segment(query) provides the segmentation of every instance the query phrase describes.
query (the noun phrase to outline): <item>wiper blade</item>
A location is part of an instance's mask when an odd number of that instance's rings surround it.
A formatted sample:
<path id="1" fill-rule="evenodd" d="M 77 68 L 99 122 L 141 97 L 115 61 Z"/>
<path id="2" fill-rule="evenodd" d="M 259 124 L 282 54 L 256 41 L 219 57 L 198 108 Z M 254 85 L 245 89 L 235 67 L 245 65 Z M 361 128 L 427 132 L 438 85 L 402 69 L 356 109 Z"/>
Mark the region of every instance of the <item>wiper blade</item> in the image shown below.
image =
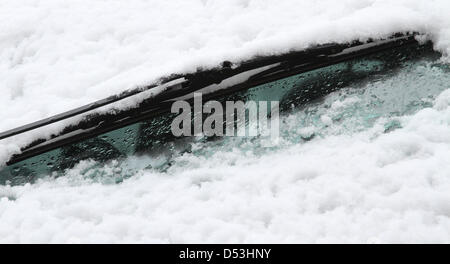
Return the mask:
<path id="1" fill-rule="evenodd" d="M 0 133 L 0 139 L 4 139 L 64 120 L 134 96 L 141 96 L 136 107 L 113 114 L 109 113 L 88 116 L 78 124 L 67 126 L 62 132 L 48 140 L 40 139 L 22 149 L 22 153 L 13 156 L 7 164 L 11 164 L 62 146 L 90 138 L 146 119 L 150 117 L 169 110 L 171 101 L 183 96 L 187 96 L 208 86 L 220 84 L 239 75 L 259 69 L 261 70 L 240 83 L 204 95 L 204 99 L 211 99 L 251 87 L 285 78 L 294 75 L 381 51 L 411 44 L 417 44 L 414 33 L 407 35 L 396 35 L 386 40 L 376 41 L 371 41 L 367 43 L 355 42 L 348 44 L 329 44 L 281 55 L 260 57 L 254 59 L 235 66 L 229 62 L 224 62 L 220 67 L 209 70 L 199 70 L 195 73 L 180 75 L 173 75 L 161 80 L 157 84 L 124 92 L 66 112 L 33 123 Z M 160 89 L 161 91 L 149 96 L 145 93 Z"/>

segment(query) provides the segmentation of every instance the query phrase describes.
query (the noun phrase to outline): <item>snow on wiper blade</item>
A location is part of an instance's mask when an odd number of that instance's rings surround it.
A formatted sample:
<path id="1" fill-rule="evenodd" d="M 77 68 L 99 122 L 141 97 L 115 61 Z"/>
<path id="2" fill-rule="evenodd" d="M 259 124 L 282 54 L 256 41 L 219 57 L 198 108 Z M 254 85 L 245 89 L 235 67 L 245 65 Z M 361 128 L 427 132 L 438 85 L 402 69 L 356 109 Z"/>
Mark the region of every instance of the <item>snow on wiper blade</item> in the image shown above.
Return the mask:
<path id="1" fill-rule="evenodd" d="M 320 61 L 320 57 L 327 55 L 334 57 L 359 51 L 386 44 L 391 44 L 401 41 L 407 41 L 399 44 L 404 44 L 415 41 L 413 35 L 404 36 L 394 37 L 390 39 L 381 41 L 366 43 L 358 43 L 350 45 L 334 44 L 327 44 L 312 48 L 305 51 L 295 52 L 283 55 L 266 57 L 261 57 L 251 61 L 242 63 L 239 67 L 232 70 L 226 61 L 219 70 L 201 71 L 193 74 L 189 74 L 185 76 L 189 81 L 197 86 L 206 86 L 214 83 L 218 83 L 234 75 L 253 69 L 266 66 L 277 62 L 292 63 L 296 64 L 298 59 L 302 59 L 306 62 L 311 63 L 311 59 L 316 60 L 316 62 Z M 68 111 L 63 113 L 28 124 L 6 131 L 0 133 L 0 140 L 10 137 L 73 117 L 125 99 L 152 89 L 159 85 L 151 85 L 146 87 L 125 91 L 120 94 L 111 96 L 97 101 Z M 181 75 L 169 78 L 165 78 L 161 84 L 172 81 L 181 77 Z M 168 99 L 167 93 L 164 98 L 158 98 L 161 100 Z M 186 88 L 185 93 L 190 92 Z M 299 66 L 303 66 L 301 63 Z"/>
<path id="2" fill-rule="evenodd" d="M 36 175 L 71 167 L 79 161 L 85 159 L 104 161 L 136 153 L 143 153 L 175 139 L 170 133 L 169 123 L 174 118 L 170 113 L 170 105 L 175 99 L 191 100 L 193 92 L 202 91 L 205 100 L 217 100 L 222 101 L 231 96 L 236 96 L 244 98 L 266 96 L 266 100 L 280 100 L 282 112 L 294 105 L 301 104 L 327 94 L 352 81 L 385 71 L 404 60 L 410 58 L 421 46 L 414 40 L 414 36 L 401 36 L 380 42 L 356 43 L 345 45 L 325 45 L 315 49 L 276 56 L 258 58 L 235 66 L 225 63 L 221 68 L 177 76 L 164 83 L 164 88 L 156 86 L 115 101 L 116 104 L 138 96 L 140 101 L 136 106 L 114 113 L 91 114 L 82 121 L 66 128 L 59 134 L 47 140 L 38 140 L 23 149 L 21 153 L 12 157 L 4 170 L 0 170 L 0 179 L 14 178 L 14 175 Z M 162 92 L 152 95 L 146 93 L 157 88 Z M 94 110 L 96 105 L 88 105 L 84 109 Z M 82 112 L 84 108 L 79 108 L 77 112 Z M 56 120 L 48 119 L 46 123 Z"/>

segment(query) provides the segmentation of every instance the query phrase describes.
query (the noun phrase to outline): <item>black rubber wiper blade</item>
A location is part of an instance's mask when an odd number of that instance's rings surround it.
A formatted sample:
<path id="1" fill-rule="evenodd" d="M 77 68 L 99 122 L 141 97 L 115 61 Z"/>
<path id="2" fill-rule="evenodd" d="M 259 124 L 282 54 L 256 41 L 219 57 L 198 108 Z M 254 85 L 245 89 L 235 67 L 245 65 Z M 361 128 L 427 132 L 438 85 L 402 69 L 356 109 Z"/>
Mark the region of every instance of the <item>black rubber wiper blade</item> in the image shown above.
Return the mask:
<path id="1" fill-rule="evenodd" d="M 197 70 L 197 72 L 183 75 L 171 75 L 151 89 L 149 87 L 129 92 L 129 96 L 110 97 L 104 100 L 115 100 L 116 102 L 132 95 L 141 96 L 134 107 L 112 112 L 100 113 L 92 113 L 84 117 L 80 122 L 69 124 L 58 134 L 51 135 L 50 139 L 37 139 L 27 146 L 22 148 L 20 153 L 12 156 L 6 164 L 10 165 L 55 149 L 90 139 L 102 134 L 170 112 L 170 107 L 174 100 L 185 100 L 192 103 L 192 96 L 194 92 L 202 92 L 204 100 L 214 100 L 222 96 L 226 96 L 253 87 L 317 69 L 384 51 L 404 47 L 419 45 L 414 34 L 397 36 L 388 39 L 365 42 L 354 42 L 347 44 L 335 44 L 323 45 L 312 49 L 265 57 L 260 57 L 235 65 L 226 62 L 220 67 L 207 70 Z M 245 74 L 260 68 L 261 71 L 250 74 L 247 79 L 243 79 L 238 82 L 227 83 L 230 79 L 237 78 L 241 73 Z M 81 108 L 90 109 L 98 108 L 101 104 L 90 104 Z M 80 108 L 61 114 L 67 116 L 77 111 L 82 112 L 84 111 Z M 56 122 L 57 118 L 53 117 L 46 121 L 50 123 Z"/>
<path id="2" fill-rule="evenodd" d="M 126 91 L 68 111 L 63 113 L 28 124 L 0 133 L 0 140 L 4 139 L 55 123 L 99 108 L 108 105 L 149 90 L 158 86 L 163 85 L 177 79 L 184 78 L 184 82 L 181 89 L 173 89 L 160 94 L 156 94 L 153 99 L 156 104 L 168 99 L 184 95 L 192 92 L 200 88 L 213 84 L 217 84 L 230 77 L 250 70 L 280 62 L 284 65 L 295 64 L 299 65 L 299 61 L 309 62 L 314 60 L 315 63 L 328 56 L 338 55 L 345 50 L 352 47 L 363 45 L 365 43 L 357 42 L 349 44 L 326 44 L 303 50 L 280 55 L 256 57 L 256 58 L 240 64 L 236 67 L 232 67 L 232 62 L 225 62 L 219 67 L 209 70 L 199 70 L 194 73 L 182 75 L 173 75 L 166 78 L 162 78 L 157 84 Z M 388 42 L 404 41 L 409 42 L 414 41 L 415 34 L 400 35 L 396 34 L 390 39 L 385 40 Z M 272 72 L 281 69 L 273 69 Z M 267 72 L 260 74 L 262 75 L 267 74 Z M 281 71 L 287 71 L 282 68 Z"/>

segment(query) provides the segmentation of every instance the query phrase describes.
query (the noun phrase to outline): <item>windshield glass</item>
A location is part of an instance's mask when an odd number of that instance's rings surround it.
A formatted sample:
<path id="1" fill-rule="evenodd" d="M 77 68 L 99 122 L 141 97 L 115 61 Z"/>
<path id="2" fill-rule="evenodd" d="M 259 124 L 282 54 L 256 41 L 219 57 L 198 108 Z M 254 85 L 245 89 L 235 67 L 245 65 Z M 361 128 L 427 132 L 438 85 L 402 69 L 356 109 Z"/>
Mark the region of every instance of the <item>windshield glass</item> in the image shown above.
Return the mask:
<path id="1" fill-rule="evenodd" d="M 280 140 L 275 146 L 267 147 L 264 143 L 268 137 L 209 137 L 205 136 L 189 137 L 175 137 L 171 131 L 171 123 L 177 114 L 168 113 L 103 134 L 99 136 L 50 151 L 5 167 L 0 172 L 0 183 L 21 184 L 34 181 L 42 177 L 56 177 L 81 164 L 90 164 L 84 168 L 86 175 L 104 175 L 104 166 L 113 166 L 117 169 L 109 178 L 115 182 L 119 182 L 141 170 L 155 170 L 165 173 L 174 166 L 187 166 L 182 157 L 193 155 L 198 157 L 215 155 L 215 153 L 238 150 L 259 155 L 285 148 L 293 144 L 304 144 L 317 138 L 333 135 L 350 134 L 382 127 L 381 133 L 388 133 L 402 127 L 402 118 L 424 108 L 431 107 L 434 99 L 450 84 L 447 65 L 438 62 L 440 56 L 427 45 L 419 47 L 399 48 L 336 64 L 254 87 L 234 94 L 217 98 L 219 102 L 232 101 L 279 101 L 280 117 Z"/>

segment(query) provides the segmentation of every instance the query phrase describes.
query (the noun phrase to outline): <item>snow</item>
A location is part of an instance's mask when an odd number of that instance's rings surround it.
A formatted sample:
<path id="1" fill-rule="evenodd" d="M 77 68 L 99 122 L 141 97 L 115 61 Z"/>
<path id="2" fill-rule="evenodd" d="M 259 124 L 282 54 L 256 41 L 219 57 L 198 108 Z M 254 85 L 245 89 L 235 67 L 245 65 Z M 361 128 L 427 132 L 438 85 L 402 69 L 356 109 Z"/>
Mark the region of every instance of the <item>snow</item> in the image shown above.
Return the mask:
<path id="1" fill-rule="evenodd" d="M 241 0 L 219 1 L 193 0 L 174 1 L 140 0 L 121 1 L 101 0 L 92 1 L 26 0 L 13 1 L 1 0 L 0 5 L 0 87 L 2 94 L 0 98 L 0 132 L 80 106 L 136 86 L 152 83 L 161 77 L 173 73 L 183 73 L 195 71 L 199 67 L 215 67 L 225 60 L 237 62 L 250 58 L 258 54 L 273 54 L 329 42 L 344 42 L 356 39 L 379 38 L 388 36 L 394 32 L 417 31 L 425 34 L 434 41 L 436 48 L 443 52 L 450 52 L 450 3 L 446 0 L 427 1 L 421 0 L 383 0 L 307 1 Z M 60 131 L 64 124 L 78 120 L 72 120 L 0 142 L 0 163 L 4 163 L 11 155 L 36 138 Z"/>
<path id="2" fill-rule="evenodd" d="M 0 186 L 0 242 L 63 243 L 96 242 L 157 242 L 170 243 L 193 242 L 317 242 L 360 242 L 364 243 L 405 242 L 450 242 L 450 162 L 450 90 L 446 89 L 433 102 L 433 106 L 399 118 L 402 127 L 383 134 L 383 126 L 379 124 L 367 129 L 310 138 L 316 127 L 292 127 L 308 140 L 305 144 L 289 144 L 277 150 L 259 155 L 241 148 L 215 151 L 211 156 L 181 155 L 167 173 L 142 168 L 118 185 L 113 180 L 124 168 L 116 161 L 106 164 L 99 170 L 92 170 L 92 161 L 85 161 L 56 179 L 50 177 L 24 186 Z M 79 106 L 127 89 L 150 83 L 167 74 L 193 71 L 198 67 L 214 67 L 224 60 L 240 61 L 256 55 L 281 53 L 322 43 L 385 37 L 397 31 L 419 31 L 434 42 L 435 48 L 445 54 L 450 52 L 450 1 L 397 0 L 296 1 L 292 0 L 224 1 L 118 1 L 0 0 L 0 131 L 5 130 Z M 0 142 L 0 163 L 35 138 L 62 129 L 60 124 Z M 355 97 L 333 102 L 320 119 L 334 130 L 333 112 L 359 102 Z M 131 157 L 129 163 L 139 163 L 146 157 Z M 431 82 L 418 82 L 409 85 L 421 88 Z M 442 76 L 431 79 L 438 83 Z M 400 83 L 412 77 L 407 75 Z"/>

